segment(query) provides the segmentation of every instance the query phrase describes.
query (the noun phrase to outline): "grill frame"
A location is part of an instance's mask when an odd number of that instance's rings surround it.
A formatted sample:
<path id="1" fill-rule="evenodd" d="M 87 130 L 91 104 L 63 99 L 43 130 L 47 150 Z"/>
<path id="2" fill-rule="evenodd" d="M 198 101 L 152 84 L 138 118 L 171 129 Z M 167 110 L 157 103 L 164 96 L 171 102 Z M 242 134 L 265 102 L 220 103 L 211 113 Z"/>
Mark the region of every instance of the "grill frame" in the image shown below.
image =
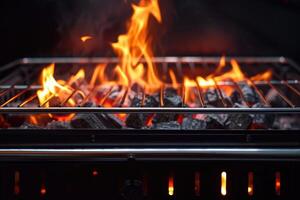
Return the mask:
<path id="1" fill-rule="evenodd" d="M 145 160 L 235 160 L 296 161 L 300 161 L 300 136 L 297 130 L 189 130 L 181 131 L 182 135 L 173 130 L 123 130 L 97 130 L 93 129 L 47 130 L 3 129 L 0 135 L 0 162 L 13 161 L 38 161 L 42 160 L 55 161 L 91 161 L 110 160 L 115 161 L 132 159 Z M 247 109 L 225 108 L 195 108 L 191 110 L 190 108 L 142 108 L 143 111 L 148 112 L 175 111 L 180 113 L 193 112 L 201 113 L 210 112 L 219 113 L 230 112 L 247 113 L 251 112 L 258 113 L 300 113 L 300 108 L 278 108 L 258 109 Z M 17 108 L 5 107 L 0 109 L 0 113 L 27 113 L 52 112 L 65 113 L 64 109 L 68 110 L 68 112 L 134 112 L 141 111 L 141 108 L 47 108 Z M 0 69 L 1 72 L 14 70 L 18 65 L 32 63 L 37 64 L 54 63 L 68 63 L 72 61 L 77 63 L 118 62 L 117 58 L 25 58 L 15 61 L 7 65 Z M 252 57 L 236 58 L 238 62 L 247 61 L 252 62 L 255 60 L 261 62 L 267 62 L 287 63 L 300 73 L 300 69 L 292 60 L 282 57 L 256 58 Z M 179 59 L 183 61 L 186 59 L 194 59 L 195 61 L 218 62 L 220 57 L 187 57 Z M 164 58 L 154 58 L 158 61 L 166 60 L 171 61 L 178 61 L 178 57 L 166 57 Z"/>

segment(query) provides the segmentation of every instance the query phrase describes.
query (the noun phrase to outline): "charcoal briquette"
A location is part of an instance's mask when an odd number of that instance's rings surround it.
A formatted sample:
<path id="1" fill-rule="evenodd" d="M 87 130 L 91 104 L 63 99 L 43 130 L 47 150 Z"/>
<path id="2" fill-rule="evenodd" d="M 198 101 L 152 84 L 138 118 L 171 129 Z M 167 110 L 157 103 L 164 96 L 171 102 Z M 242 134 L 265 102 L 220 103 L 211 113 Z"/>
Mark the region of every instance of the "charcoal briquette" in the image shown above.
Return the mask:
<path id="1" fill-rule="evenodd" d="M 46 127 L 48 129 L 70 129 L 71 127 L 69 122 L 62 121 L 58 121 L 54 120 L 53 121 L 48 123 Z"/>
<path id="2" fill-rule="evenodd" d="M 176 93 L 165 91 L 165 94 L 163 99 L 164 105 L 162 106 L 167 107 L 181 107 L 183 106 L 183 102 L 181 97 L 176 94 Z M 168 122 L 172 121 L 176 121 L 179 115 L 176 113 L 158 113 L 157 115 L 156 113 L 152 121 L 154 123 Z"/>
<path id="3" fill-rule="evenodd" d="M 136 128 L 141 128 L 146 125 L 146 123 L 148 119 L 152 114 L 146 113 L 142 113 L 132 113 L 128 114 L 126 118 L 125 123 L 127 127 Z M 156 97 L 151 95 L 146 95 L 144 103 L 144 107 L 156 107 L 159 105 L 158 101 Z M 131 107 L 141 107 L 142 105 L 142 99 L 137 97 L 134 97 L 131 103 Z"/>
<path id="4" fill-rule="evenodd" d="M 286 102 L 283 99 L 278 93 L 275 89 L 270 89 L 266 95 L 266 99 L 272 106 L 273 107 L 286 107 L 288 106 Z"/>
<path id="5" fill-rule="evenodd" d="M 205 129 L 207 128 L 207 124 L 206 121 L 197 119 L 188 118 L 184 118 L 182 122 L 182 125 L 181 126 L 183 130 L 198 130 Z"/>
<path id="6" fill-rule="evenodd" d="M 251 124 L 252 120 L 251 116 L 248 114 L 239 113 L 236 113 L 232 114 L 228 114 L 228 118 L 225 123 L 226 128 L 229 129 L 248 129 Z M 241 104 L 236 103 L 232 106 L 235 108 L 245 108 L 247 107 Z"/>
<path id="7" fill-rule="evenodd" d="M 36 125 L 26 122 L 24 122 L 20 127 L 20 129 L 42 129 L 42 127 Z"/>
<path id="8" fill-rule="evenodd" d="M 154 125 L 150 128 L 152 129 L 167 130 L 180 130 L 181 128 L 180 124 L 176 121 L 170 121 L 168 122 L 164 122 L 153 124 Z"/>
<path id="9" fill-rule="evenodd" d="M 216 107 L 220 107 L 229 106 L 233 103 L 231 103 L 231 99 L 221 90 L 219 91 L 222 92 L 222 97 L 217 89 L 209 88 L 204 94 L 204 102 L 206 105 L 210 105 Z M 222 102 L 222 98 L 223 96 L 223 100 Z M 227 105 L 224 105 L 225 104 Z"/>
<path id="10" fill-rule="evenodd" d="M 93 114 L 79 114 L 71 120 L 70 124 L 72 128 L 87 128 L 100 129 L 104 129 L 106 128 L 104 124 L 102 122 L 96 115 L 92 113 Z"/>
<path id="11" fill-rule="evenodd" d="M 300 129 L 300 125 L 299 120 L 300 120 L 298 116 L 276 116 L 276 117 L 273 124 L 272 128 L 276 129 L 285 130 L 298 130 Z"/>
<path id="12" fill-rule="evenodd" d="M 226 122 L 226 128 L 231 129 L 248 129 L 251 124 L 252 120 L 252 119 L 249 114 L 230 114 Z"/>
<path id="13" fill-rule="evenodd" d="M 231 93 L 230 98 L 233 103 L 235 103 L 242 104 L 243 102 L 243 101 L 238 91 L 236 90 L 235 90 Z"/>
<path id="14" fill-rule="evenodd" d="M 272 127 L 275 118 L 274 114 L 267 114 L 259 113 L 257 114 L 251 114 L 252 120 L 252 127 L 255 128 L 259 128 L 266 129 Z M 257 103 L 253 105 L 252 108 L 266 108 L 269 107 L 260 103 Z"/>
<path id="15" fill-rule="evenodd" d="M 258 102 L 259 102 L 259 97 L 257 93 L 253 90 L 253 88 L 246 84 L 242 85 L 240 87 L 246 102 L 250 104 L 254 104 Z"/>
<path id="16" fill-rule="evenodd" d="M 87 114 L 80 114 L 74 118 L 71 122 L 71 123 L 72 127 L 73 125 L 76 121 L 81 125 L 77 125 L 81 127 L 78 128 L 115 128 L 119 129 L 123 127 L 123 122 L 117 117 L 113 114 L 105 113 L 91 113 Z M 85 107 L 96 107 L 96 104 L 93 102 L 88 101 L 82 106 Z M 91 120 L 90 122 L 86 122 L 86 120 Z M 73 123 L 72 121 L 76 120 Z"/>

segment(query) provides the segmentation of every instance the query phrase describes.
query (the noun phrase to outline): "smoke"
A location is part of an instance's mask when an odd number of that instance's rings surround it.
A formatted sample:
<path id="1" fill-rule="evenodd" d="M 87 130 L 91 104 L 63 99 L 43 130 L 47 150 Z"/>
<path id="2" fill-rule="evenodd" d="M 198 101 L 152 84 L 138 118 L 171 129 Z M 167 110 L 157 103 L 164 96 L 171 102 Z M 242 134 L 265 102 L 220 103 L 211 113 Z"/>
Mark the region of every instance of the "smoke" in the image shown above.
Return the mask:
<path id="1" fill-rule="evenodd" d="M 117 36 L 126 32 L 126 24 L 132 13 L 131 3 L 138 4 L 140 0 L 43 0 L 45 1 L 34 0 L 42 6 L 48 5 L 53 11 L 53 15 L 48 17 L 54 18 L 56 23 L 57 43 L 54 48 L 52 55 L 57 56 L 113 56 L 114 54 L 111 47 L 111 43 L 117 40 Z M 172 0 L 160 0 L 160 4 L 163 20 L 163 25 L 159 25 L 152 20 L 151 23 L 153 29 L 149 31 L 153 38 L 156 48 L 159 52 L 163 49 L 158 41 L 164 33 L 171 18 L 167 14 L 167 9 L 171 10 L 172 7 L 169 5 Z M 90 36 L 93 38 L 84 42 L 79 39 L 83 36 Z"/>
<path id="2" fill-rule="evenodd" d="M 49 3 L 53 3 L 55 8 L 55 19 L 57 24 L 58 42 L 54 54 L 71 56 L 75 55 L 86 56 L 91 56 L 96 54 L 101 55 L 105 55 L 109 54 L 110 44 L 115 39 L 117 35 L 125 30 L 125 23 L 131 12 L 131 8 L 130 3 L 122 0 L 74 0 L 70 1 L 54 0 L 48 0 Z M 86 35 L 92 36 L 92 39 L 83 43 L 79 38 Z"/>

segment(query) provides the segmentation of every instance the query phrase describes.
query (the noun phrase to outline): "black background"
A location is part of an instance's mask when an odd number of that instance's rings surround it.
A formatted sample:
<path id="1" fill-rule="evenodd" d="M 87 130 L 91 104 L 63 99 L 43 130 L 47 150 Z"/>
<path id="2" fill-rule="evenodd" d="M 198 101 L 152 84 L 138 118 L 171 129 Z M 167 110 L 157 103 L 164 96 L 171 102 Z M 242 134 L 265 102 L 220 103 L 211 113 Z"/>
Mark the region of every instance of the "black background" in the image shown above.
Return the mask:
<path id="1" fill-rule="evenodd" d="M 155 26 L 156 41 L 155 46 L 156 55 L 164 56 L 171 55 L 219 55 L 224 54 L 228 55 L 261 56 L 289 56 L 299 61 L 300 41 L 300 2 L 296 0 L 244 0 L 240 1 L 228 0 L 160 0 L 164 24 L 159 26 Z M 124 32 L 126 20 L 130 17 L 132 0 L 28 0 L 24 1 L 16 0 L 1 0 L 0 15 L 0 64 L 4 64 L 17 58 L 29 56 L 114 56 L 109 44 L 116 40 L 118 34 Z M 91 35 L 95 38 L 83 44 L 79 39 L 81 35 Z"/>

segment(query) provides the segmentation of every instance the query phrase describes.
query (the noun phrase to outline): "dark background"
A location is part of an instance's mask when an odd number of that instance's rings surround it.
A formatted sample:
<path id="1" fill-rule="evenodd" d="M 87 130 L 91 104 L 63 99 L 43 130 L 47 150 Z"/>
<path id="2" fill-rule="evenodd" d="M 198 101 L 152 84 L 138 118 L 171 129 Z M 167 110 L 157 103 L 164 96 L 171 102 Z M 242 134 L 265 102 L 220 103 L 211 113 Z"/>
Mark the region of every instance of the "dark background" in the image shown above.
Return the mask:
<path id="1" fill-rule="evenodd" d="M 164 24 L 153 26 L 156 39 L 155 47 L 156 55 L 164 56 L 169 55 L 222 55 L 277 56 L 281 55 L 291 57 L 299 61 L 300 43 L 300 1 L 296 0 L 242 0 L 238 1 L 230 0 L 160 0 Z M 110 48 L 110 43 L 116 40 L 118 34 L 124 32 L 126 19 L 130 18 L 132 0 L 28 0 L 24 1 L 16 0 L 1 0 L 0 7 L 0 65 L 18 58 L 28 56 L 114 56 Z M 83 35 L 92 35 L 93 39 L 83 44 L 79 38 Z"/>

